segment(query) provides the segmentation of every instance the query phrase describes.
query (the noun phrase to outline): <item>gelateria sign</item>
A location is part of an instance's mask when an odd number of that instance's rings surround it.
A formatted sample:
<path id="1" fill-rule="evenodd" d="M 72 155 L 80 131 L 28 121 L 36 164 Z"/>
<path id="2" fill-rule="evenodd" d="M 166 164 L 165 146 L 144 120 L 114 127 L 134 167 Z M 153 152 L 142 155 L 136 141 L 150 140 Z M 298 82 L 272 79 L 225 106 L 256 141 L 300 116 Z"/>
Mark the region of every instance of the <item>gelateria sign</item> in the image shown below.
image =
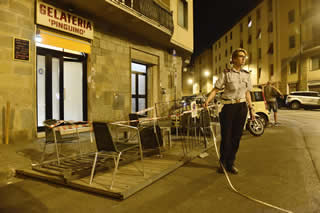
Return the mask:
<path id="1" fill-rule="evenodd" d="M 63 31 L 83 37 L 93 39 L 93 33 L 94 31 L 92 22 L 79 16 L 73 14 L 60 9 L 45 3 L 38 1 L 37 4 L 37 24 L 38 24 L 59 30 Z"/>

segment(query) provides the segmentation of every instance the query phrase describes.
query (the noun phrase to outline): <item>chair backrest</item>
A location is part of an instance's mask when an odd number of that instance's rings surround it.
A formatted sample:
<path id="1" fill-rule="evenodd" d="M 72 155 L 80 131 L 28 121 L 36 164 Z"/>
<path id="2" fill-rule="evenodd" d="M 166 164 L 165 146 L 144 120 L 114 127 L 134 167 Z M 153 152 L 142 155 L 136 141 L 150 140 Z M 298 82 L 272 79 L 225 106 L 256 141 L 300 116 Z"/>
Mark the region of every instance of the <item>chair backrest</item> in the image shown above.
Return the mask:
<path id="1" fill-rule="evenodd" d="M 129 120 L 134 122 L 130 122 L 130 126 L 132 126 L 137 127 L 139 124 L 139 115 L 136 113 L 130 113 L 129 116 Z"/>
<path id="2" fill-rule="evenodd" d="M 100 151 L 109 151 L 118 152 L 116 145 L 115 145 L 108 127 L 107 123 L 103 122 L 93 122 L 93 128 L 96 142 L 97 150 Z"/>

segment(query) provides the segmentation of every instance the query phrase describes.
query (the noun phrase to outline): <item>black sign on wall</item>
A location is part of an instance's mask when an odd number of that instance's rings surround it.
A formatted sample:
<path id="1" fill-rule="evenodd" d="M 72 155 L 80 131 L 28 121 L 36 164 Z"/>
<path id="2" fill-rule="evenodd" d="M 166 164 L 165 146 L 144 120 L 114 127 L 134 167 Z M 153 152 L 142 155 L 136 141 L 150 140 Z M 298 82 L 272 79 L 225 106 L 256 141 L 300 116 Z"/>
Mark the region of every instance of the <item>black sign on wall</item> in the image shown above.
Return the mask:
<path id="1" fill-rule="evenodd" d="M 14 60 L 30 61 L 30 41 L 28 40 L 18 38 L 14 38 L 13 41 L 13 47 L 14 49 L 13 54 Z"/>

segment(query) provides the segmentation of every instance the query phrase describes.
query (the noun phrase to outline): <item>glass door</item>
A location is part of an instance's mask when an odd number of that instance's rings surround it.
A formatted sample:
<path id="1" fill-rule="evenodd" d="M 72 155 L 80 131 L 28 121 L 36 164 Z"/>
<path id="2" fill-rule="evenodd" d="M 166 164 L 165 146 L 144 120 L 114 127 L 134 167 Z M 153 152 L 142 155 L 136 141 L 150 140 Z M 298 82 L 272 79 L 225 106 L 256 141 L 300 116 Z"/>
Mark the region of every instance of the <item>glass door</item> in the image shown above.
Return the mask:
<path id="1" fill-rule="evenodd" d="M 147 108 L 147 66 L 145 65 L 132 62 L 131 65 L 131 79 L 132 107 L 132 112 L 137 112 Z"/>
<path id="2" fill-rule="evenodd" d="M 76 55 L 69 53 L 37 47 L 37 119 L 38 131 L 43 131 L 43 121 L 48 119 L 80 121 L 87 120 L 87 93 L 86 56 L 82 55 Z"/>

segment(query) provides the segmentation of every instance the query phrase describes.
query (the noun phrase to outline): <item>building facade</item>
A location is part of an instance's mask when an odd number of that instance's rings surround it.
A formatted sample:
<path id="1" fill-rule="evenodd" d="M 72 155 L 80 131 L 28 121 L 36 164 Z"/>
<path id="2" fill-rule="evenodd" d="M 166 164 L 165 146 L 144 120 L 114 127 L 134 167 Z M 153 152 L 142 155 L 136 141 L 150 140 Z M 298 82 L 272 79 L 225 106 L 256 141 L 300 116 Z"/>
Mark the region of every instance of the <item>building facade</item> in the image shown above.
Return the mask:
<path id="1" fill-rule="evenodd" d="M 313 90 L 320 91 L 320 69 L 319 60 L 320 56 L 319 41 L 320 24 L 319 19 L 320 13 L 318 12 L 320 1 L 314 0 L 262 0 L 256 7 L 243 17 L 231 28 L 222 35 L 209 49 L 212 49 L 213 76 L 217 77 L 225 68 L 230 67 L 230 58 L 233 50 L 240 47 L 245 48 L 248 52 L 248 59 L 245 68 L 251 71 L 251 77 L 254 86 L 265 85 L 268 81 L 272 81 L 284 94 L 298 90 Z M 194 71 L 199 73 L 199 70 Z"/>
<path id="2" fill-rule="evenodd" d="M 2 65 L 0 83 L 0 105 L 3 112 L 0 116 L 0 138 L 9 137 L 9 143 L 14 143 L 32 141 L 43 131 L 43 121 L 47 119 L 69 120 L 110 121 L 128 120 L 128 114 L 152 107 L 155 103 L 176 99 L 182 96 L 182 73 L 185 59 L 190 57 L 193 51 L 193 0 L 94 0 L 90 1 L 80 0 L 48 0 L 40 1 L 20 0 L 7 0 L 0 3 L 0 22 L 1 26 L 0 35 L 0 60 Z"/>

